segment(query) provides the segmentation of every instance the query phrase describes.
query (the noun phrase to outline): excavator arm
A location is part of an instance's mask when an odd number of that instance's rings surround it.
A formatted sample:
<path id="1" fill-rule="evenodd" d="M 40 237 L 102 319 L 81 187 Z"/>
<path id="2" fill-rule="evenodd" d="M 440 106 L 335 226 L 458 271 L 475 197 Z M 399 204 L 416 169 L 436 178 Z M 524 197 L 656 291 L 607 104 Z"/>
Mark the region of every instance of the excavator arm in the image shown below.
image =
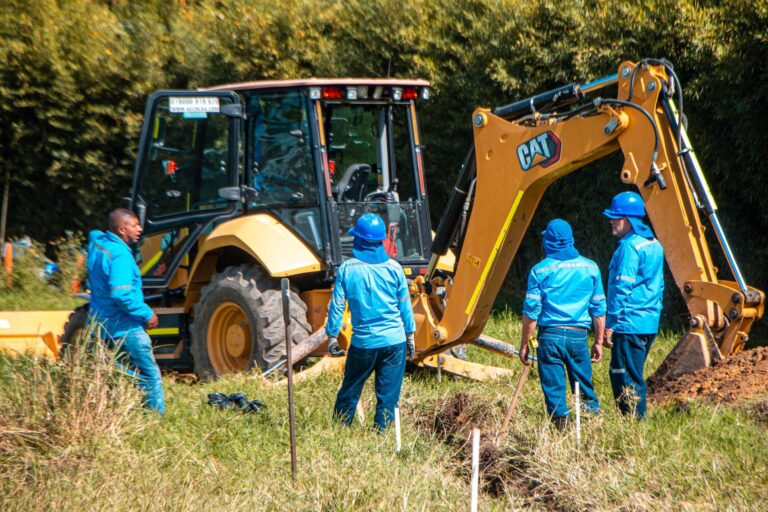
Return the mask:
<path id="1" fill-rule="evenodd" d="M 447 249 L 447 241 L 458 235 L 461 241 L 453 279 L 437 277 L 432 264 L 426 279 L 414 284 L 414 307 L 421 320 L 417 348 L 425 358 L 455 345 L 481 339 L 491 308 L 544 192 L 554 181 L 618 150 L 625 156 L 620 176 L 622 183 L 635 185 L 645 200 L 647 213 L 664 251 L 675 283 L 684 297 L 691 316 L 690 328 L 666 363 L 666 377 L 708 366 L 713 358 L 727 357 L 743 348 L 752 323 L 763 315 L 764 293 L 746 285 L 720 225 L 716 207 L 673 101 L 676 94 L 682 103 L 678 81 L 669 63 L 650 60 L 622 63 L 617 74 L 582 86 L 572 85 L 494 110 L 478 109 L 473 114 L 474 152 L 468 157 L 435 238 L 433 261 Z M 712 260 L 700 212 L 707 214 L 736 281 L 721 280 Z M 586 99 L 586 95 L 616 84 L 618 88 L 617 99 Z M 509 347 L 499 349 L 486 342 L 485 347 L 509 354 Z"/>

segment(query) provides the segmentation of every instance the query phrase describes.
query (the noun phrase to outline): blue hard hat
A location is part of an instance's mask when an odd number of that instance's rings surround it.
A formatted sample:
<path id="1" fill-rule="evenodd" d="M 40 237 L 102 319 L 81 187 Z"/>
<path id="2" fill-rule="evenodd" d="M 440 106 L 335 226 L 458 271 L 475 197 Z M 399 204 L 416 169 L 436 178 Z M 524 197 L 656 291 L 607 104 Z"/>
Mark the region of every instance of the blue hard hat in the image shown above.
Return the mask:
<path id="1" fill-rule="evenodd" d="M 619 219 L 625 217 L 633 217 L 642 218 L 646 215 L 644 204 L 642 198 L 638 193 L 632 192 L 623 192 L 616 195 L 612 200 L 611 207 L 603 211 L 603 215 L 611 219 Z"/>
<path id="2" fill-rule="evenodd" d="M 356 237 L 371 241 L 379 241 L 387 239 L 386 226 L 382 218 L 375 214 L 371 213 L 367 213 L 359 217 L 354 227 L 349 229 L 348 233 Z"/>

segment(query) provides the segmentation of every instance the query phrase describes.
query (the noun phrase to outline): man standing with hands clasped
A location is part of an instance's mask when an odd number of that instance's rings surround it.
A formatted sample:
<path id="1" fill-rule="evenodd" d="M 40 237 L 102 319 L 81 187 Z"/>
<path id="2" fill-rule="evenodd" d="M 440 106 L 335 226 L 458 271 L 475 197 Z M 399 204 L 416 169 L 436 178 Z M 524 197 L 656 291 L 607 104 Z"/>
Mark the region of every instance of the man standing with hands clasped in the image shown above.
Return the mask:
<path id="1" fill-rule="evenodd" d="M 129 367 L 136 370 L 139 388 L 146 392 L 143 404 L 163 415 L 165 410 L 161 374 L 153 355 L 151 339 L 144 329 L 158 327 L 158 317 L 144 301 L 141 276 L 129 245 L 138 241 L 143 230 L 135 214 L 130 210 L 119 208 L 109 214 L 109 230 L 105 232 L 94 230 L 89 234 L 88 269 L 91 288 L 90 317 L 100 324 L 101 335 L 110 341 L 119 342 L 121 355 Z"/>
<path id="2" fill-rule="evenodd" d="M 599 413 L 599 404 L 592 381 L 592 362 L 599 362 L 602 357 L 602 340 L 605 320 L 606 302 L 599 269 L 596 263 L 579 255 L 575 248 L 571 226 L 563 219 L 553 219 L 542 234 L 546 258 L 532 268 L 528 280 L 528 285 L 523 308 L 522 338 L 519 356 L 524 365 L 529 365 L 529 342 L 538 326 L 538 369 L 548 415 L 559 429 L 563 429 L 568 423 L 570 412 L 566 398 L 566 373 L 573 393 L 578 381 L 585 411 L 592 413 Z M 592 348 L 592 360 L 588 344 L 588 332 L 591 322 L 594 326 L 595 342 Z"/>
<path id="3" fill-rule="evenodd" d="M 337 340 L 343 315 L 347 304 L 351 313 L 353 332 L 345 366 L 344 377 L 334 408 L 335 415 L 346 424 L 351 424 L 364 385 L 369 376 L 375 372 L 375 389 L 377 400 L 374 427 L 382 431 L 394 418 L 394 410 L 398 403 L 407 358 L 411 361 L 415 354 L 414 336 L 415 326 L 410 296 L 402 267 L 388 255 L 382 242 L 387 237 L 385 223 L 378 215 L 368 213 L 361 216 L 349 233 L 354 236 L 353 257 L 340 265 L 335 282 L 326 325 L 326 333 L 329 337 L 329 352 L 341 352 Z"/>
<path id="4" fill-rule="evenodd" d="M 623 192 L 613 198 L 610 208 L 602 213 L 610 219 L 613 236 L 619 238 L 619 244 L 610 262 L 608 284 L 608 304 L 604 344 L 612 349 L 610 376 L 614 397 L 621 412 L 642 419 L 646 413 L 646 383 L 643 376 L 643 371 L 648 352 L 657 334 L 662 303 L 664 254 L 661 244 L 656 240 L 650 227 L 643 223 L 645 208 L 641 196 L 634 192 Z"/>

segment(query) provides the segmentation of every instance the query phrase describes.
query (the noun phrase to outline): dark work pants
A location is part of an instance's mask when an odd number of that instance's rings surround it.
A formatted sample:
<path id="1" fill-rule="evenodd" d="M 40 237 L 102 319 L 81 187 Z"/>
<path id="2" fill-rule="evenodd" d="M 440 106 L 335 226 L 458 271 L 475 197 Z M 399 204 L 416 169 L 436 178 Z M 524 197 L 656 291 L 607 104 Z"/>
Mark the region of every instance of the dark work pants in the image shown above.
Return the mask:
<path id="1" fill-rule="evenodd" d="M 657 334 L 640 334 L 614 333 L 612 337 L 612 350 L 610 368 L 610 379 L 614 397 L 620 411 L 627 415 L 633 414 L 636 418 L 644 418 L 646 413 L 646 383 L 643 377 L 643 371 L 648 352 Z"/>
<path id="2" fill-rule="evenodd" d="M 376 411 L 374 419 L 374 427 L 382 431 L 394 418 L 394 409 L 398 405 L 406 361 L 406 342 L 397 345 L 379 348 L 369 349 L 358 348 L 353 345 L 348 349 L 342 385 L 338 393 L 334 409 L 335 415 L 348 425 L 352 422 L 365 382 L 370 376 L 375 371 L 375 389 L 377 400 Z"/>
<path id="3" fill-rule="evenodd" d="M 554 419 L 569 416 L 570 412 L 566 398 L 566 373 L 570 384 L 571 391 L 575 392 L 575 383 L 579 382 L 580 392 L 584 410 L 590 413 L 599 413 L 599 404 L 592 381 L 592 369 L 588 343 L 587 332 L 555 327 L 541 327 L 538 332 L 539 345 L 537 354 L 539 374 L 548 414 Z"/>
<path id="4" fill-rule="evenodd" d="M 147 407 L 155 410 L 162 416 L 165 412 L 165 404 L 161 373 L 153 354 L 152 342 L 148 334 L 143 329 L 126 334 L 120 347 L 117 363 L 127 374 L 137 379 L 138 388 L 146 393 L 143 399 L 143 404 Z"/>

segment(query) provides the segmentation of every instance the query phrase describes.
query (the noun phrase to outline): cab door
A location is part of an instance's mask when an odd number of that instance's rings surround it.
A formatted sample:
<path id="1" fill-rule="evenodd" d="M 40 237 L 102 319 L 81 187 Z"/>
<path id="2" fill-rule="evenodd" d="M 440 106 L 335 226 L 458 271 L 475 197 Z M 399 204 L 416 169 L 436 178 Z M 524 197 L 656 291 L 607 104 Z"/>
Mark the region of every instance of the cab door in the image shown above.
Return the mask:
<path id="1" fill-rule="evenodd" d="M 138 264 L 142 274 L 145 288 L 165 288 L 185 285 L 190 260 L 201 236 L 210 230 L 215 220 L 233 215 L 239 207 L 239 201 L 228 199 L 219 192 L 223 189 L 239 186 L 239 136 L 241 128 L 242 108 L 238 96 L 232 92 L 160 91 L 150 96 L 146 108 L 133 184 L 132 205 L 144 227 L 144 234 L 139 244 Z"/>

